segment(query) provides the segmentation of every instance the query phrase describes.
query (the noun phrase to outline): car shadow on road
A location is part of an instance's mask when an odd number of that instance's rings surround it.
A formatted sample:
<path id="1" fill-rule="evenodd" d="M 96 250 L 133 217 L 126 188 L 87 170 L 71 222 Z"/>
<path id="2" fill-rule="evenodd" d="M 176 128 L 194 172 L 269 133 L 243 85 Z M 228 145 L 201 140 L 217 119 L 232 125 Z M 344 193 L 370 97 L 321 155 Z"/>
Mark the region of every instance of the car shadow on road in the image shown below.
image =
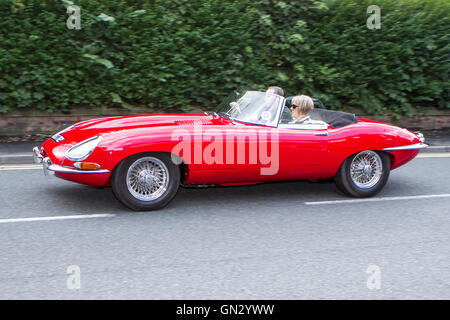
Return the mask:
<path id="1" fill-rule="evenodd" d="M 296 181 L 288 182 L 276 182 L 247 186 L 240 186 L 218 187 L 196 189 L 194 188 L 180 188 L 176 197 L 170 206 L 172 208 L 200 207 L 212 209 L 215 208 L 219 209 L 234 206 L 245 208 L 256 208 L 277 206 L 281 207 L 284 205 L 295 204 L 316 199 L 345 197 L 337 190 L 333 182 L 318 182 Z"/>
<path id="2" fill-rule="evenodd" d="M 277 182 L 246 186 L 212 187 L 204 188 L 180 187 L 179 191 L 174 199 L 167 208 L 174 210 L 183 209 L 183 210 L 196 209 L 203 206 L 212 207 L 221 207 L 226 206 L 231 203 L 235 204 L 238 203 L 249 205 L 256 204 L 263 205 L 264 203 L 309 201 L 316 198 L 330 198 L 342 197 L 332 182 L 321 182 L 317 183 L 302 181 L 294 181 L 290 182 Z M 53 211 L 61 210 L 82 213 L 113 213 L 118 214 L 122 213 L 133 212 L 122 205 L 115 197 L 111 188 L 98 188 L 80 185 L 67 184 L 63 186 L 59 185 L 57 188 L 53 188 L 46 194 L 51 194 L 53 199 L 52 203 Z"/>
<path id="3" fill-rule="evenodd" d="M 269 206 L 276 206 L 282 204 L 288 205 L 290 204 L 297 205 L 307 201 L 338 200 L 352 199 L 340 192 L 332 181 L 313 182 L 303 181 L 291 181 L 287 182 L 276 182 L 247 186 L 211 187 L 202 188 L 188 187 L 181 187 L 174 199 L 166 208 L 159 210 L 161 212 L 169 211 L 176 212 L 181 211 L 216 210 L 229 207 L 251 208 Z M 134 212 L 121 204 L 115 197 L 111 188 L 98 188 L 86 186 L 69 184 L 51 190 L 50 194 L 55 198 L 53 211 L 61 210 L 82 213 L 101 213 L 128 214 Z M 408 181 L 397 181 L 390 181 L 378 196 L 389 196 L 403 195 L 405 189 L 411 192 L 411 186 L 407 187 Z"/>

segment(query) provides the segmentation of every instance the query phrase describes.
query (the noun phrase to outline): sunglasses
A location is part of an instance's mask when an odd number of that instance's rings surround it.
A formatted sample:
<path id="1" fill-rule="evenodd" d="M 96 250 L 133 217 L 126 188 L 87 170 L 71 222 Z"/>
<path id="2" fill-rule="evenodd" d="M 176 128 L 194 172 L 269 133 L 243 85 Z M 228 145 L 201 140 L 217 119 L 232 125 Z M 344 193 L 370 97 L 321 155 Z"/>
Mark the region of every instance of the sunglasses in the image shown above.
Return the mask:
<path id="1" fill-rule="evenodd" d="M 298 106 L 294 104 L 291 104 L 290 108 L 293 109 L 297 108 Z"/>

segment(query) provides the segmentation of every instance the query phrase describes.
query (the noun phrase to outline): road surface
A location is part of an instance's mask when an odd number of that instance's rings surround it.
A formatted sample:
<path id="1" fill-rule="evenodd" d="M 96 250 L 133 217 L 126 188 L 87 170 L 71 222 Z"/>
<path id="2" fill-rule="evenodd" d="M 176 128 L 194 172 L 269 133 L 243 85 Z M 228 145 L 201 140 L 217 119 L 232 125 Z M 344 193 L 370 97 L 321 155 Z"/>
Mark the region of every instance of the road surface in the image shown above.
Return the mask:
<path id="1" fill-rule="evenodd" d="M 360 201 L 340 195 L 332 183 L 286 182 L 244 187 L 197 189 L 181 189 L 173 202 L 164 210 L 146 213 L 132 212 L 122 206 L 114 197 L 111 190 L 88 187 L 50 177 L 44 177 L 41 170 L 21 167 L 0 167 L 0 299 L 7 299 L 252 299 L 450 299 L 450 154 L 443 154 L 439 157 L 419 158 L 392 172 L 386 187 L 376 198 Z"/>

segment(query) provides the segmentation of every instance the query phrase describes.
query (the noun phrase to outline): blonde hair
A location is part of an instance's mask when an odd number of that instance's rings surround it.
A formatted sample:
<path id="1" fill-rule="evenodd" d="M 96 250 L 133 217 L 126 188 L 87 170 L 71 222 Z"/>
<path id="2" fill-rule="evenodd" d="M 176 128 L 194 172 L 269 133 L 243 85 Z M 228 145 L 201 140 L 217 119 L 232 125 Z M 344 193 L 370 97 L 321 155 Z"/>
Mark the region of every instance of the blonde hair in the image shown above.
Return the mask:
<path id="1" fill-rule="evenodd" d="M 309 114 L 314 108 L 314 104 L 312 98 L 308 96 L 304 95 L 300 95 L 298 96 L 293 97 L 291 104 L 291 105 L 294 104 L 298 107 L 295 110 L 299 113 L 305 115 Z"/>

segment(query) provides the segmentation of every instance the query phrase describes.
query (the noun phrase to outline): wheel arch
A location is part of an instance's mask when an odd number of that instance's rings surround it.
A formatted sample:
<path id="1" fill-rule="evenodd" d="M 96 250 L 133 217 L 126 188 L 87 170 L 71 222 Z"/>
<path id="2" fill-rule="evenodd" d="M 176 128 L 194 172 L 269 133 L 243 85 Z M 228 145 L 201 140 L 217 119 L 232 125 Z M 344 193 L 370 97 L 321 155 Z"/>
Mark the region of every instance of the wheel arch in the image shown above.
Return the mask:
<path id="1" fill-rule="evenodd" d="M 338 168 L 335 173 L 336 175 L 339 171 L 339 170 L 343 164 L 344 164 L 347 159 L 361 152 L 366 151 L 372 151 L 376 152 L 380 154 L 387 154 L 389 158 L 390 162 L 390 169 L 392 169 L 393 164 L 395 160 L 395 156 L 389 152 L 381 150 L 375 149 L 362 149 L 347 155 L 347 156 L 340 161 Z"/>
<path id="2" fill-rule="evenodd" d="M 337 188 L 345 194 L 355 197 L 369 197 L 378 193 L 385 185 L 389 177 L 392 165 L 389 153 L 381 150 L 371 149 L 366 149 L 351 154 L 342 162 L 334 178 Z M 351 164 L 350 160 L 354 159 L 356 155 L 365 151 L 369 151 L 377 154 L 381 161 L 384 169 L 380 172 L 380 176 L 374 181 L 368 183 L 374 183 L 364 186 L 358 185 L 350 176 Z"/>
<path id="3" fill-rule="evenodd" d="M 181 157 L 171 152 L 165 151 L 154 150 L 151 150 L 147 151 L 141 151 L 133 153 L 128 153 L 117 162 L 111 171 L 110 177 L 112 177 L 115 171 L 116 171 L 120 164 L 131 157 L 142 155 L 142 156 L 157 153 L 159 153 L 171 155 L 172 159 L 175 159 L 175 163 L 178 167 L 180 171 L 180 181 L 182 184 L 186 180 L 189 173 L 189 167 L 185 160 Z"/>

